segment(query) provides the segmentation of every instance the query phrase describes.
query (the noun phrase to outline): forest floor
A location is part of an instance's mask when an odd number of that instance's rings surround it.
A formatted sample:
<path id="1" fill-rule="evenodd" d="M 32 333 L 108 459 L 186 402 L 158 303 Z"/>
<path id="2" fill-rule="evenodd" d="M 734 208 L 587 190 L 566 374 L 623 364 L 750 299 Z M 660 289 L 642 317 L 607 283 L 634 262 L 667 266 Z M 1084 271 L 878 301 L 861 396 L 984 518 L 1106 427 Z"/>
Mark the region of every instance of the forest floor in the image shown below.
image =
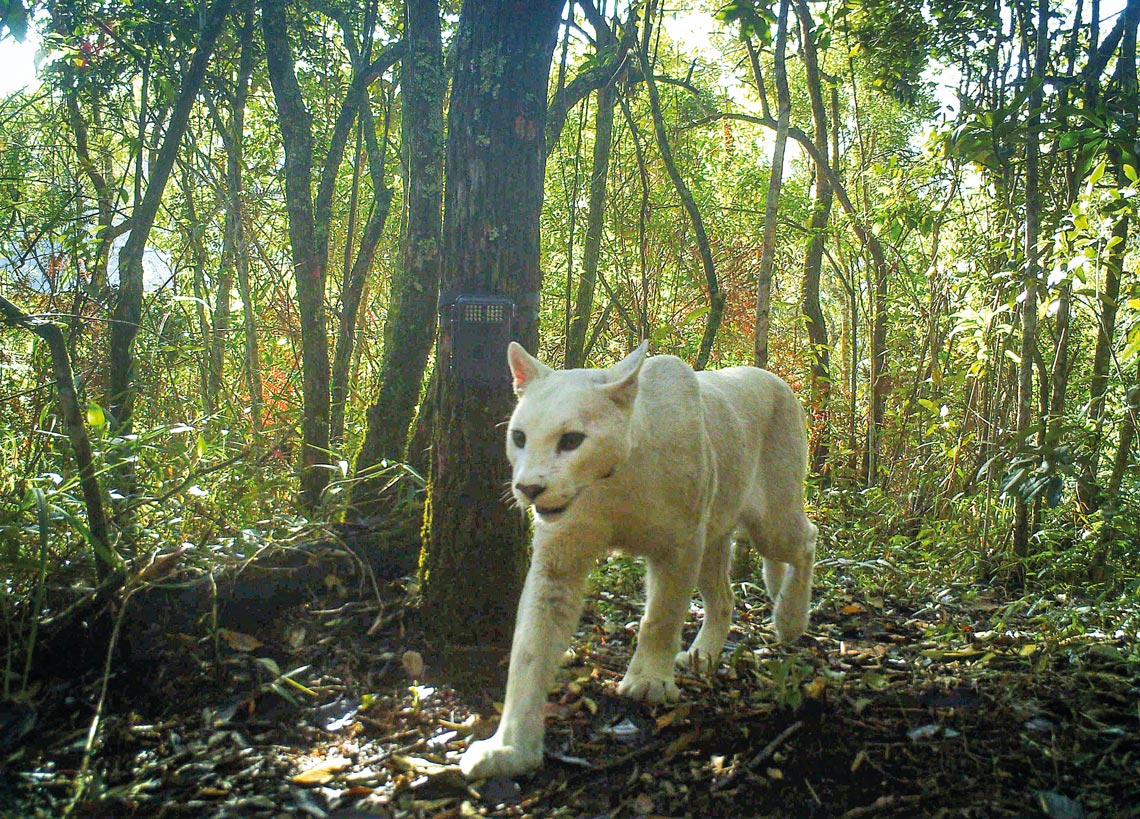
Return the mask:
<path id="1" fill-rule="evenodd" d="M 471 738 L 491 732 L 505 677 L 503 652 L 442 650 L 424 643 L 406 587 L 396 583 L 376 600 L 348 602 L 332 583 L 326 597 L 248 632 L 221 631 L 208 638 L 170 633 L 162 656 L 112 667 L 95 750 L 84 753 L 90 727 L 105 681 L 102 675 L 44 686 L 32 700 L 37 727 L 15 748 L 0 741 L 0 817 L 82 817 L 547 817 L 1051 817 L 1055 819 L 1140 816 L 1140 651 L 1136 635 L 1056 626 L 1079 621 L 1080 602 L 1054 596 L 1020 608 L 974 587 L 913 599 L 858 584 L 834 561 L 820 576 L 810 633 L 790 647 L 775 643 L 763 593 L 753 584 L 741 584 L 727 661 L 711 677 L 681 676 L 682 701 L 653 709 L 616 698 L 641 607 L 637 594 L 595 589 L 549 708 L 546 764 L 530 777 L 465 783 L 455 763 Z M 89 782 L 81 799 L 72 800 L 80 777 Z M 636 590 L 635 577 L 616 585 Z"/>

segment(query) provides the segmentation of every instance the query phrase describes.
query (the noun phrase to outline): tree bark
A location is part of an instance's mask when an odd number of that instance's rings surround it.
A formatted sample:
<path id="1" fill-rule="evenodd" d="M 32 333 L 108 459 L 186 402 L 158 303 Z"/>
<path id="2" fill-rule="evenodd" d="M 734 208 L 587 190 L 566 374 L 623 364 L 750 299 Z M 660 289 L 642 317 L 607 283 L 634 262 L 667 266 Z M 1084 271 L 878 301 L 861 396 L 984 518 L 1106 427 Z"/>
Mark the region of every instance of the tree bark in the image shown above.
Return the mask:
<path id="1" fill-rule="evenodd" d="M 1021 310 L 1022 332 L 1018 373 L 1018 393 L 1016 428 L 1019 441 L 1023 444 L 1033 421 L 1034 398 L 1033 367 L 1037 351 L 1037 317 L 1040 270 L 1038 243 L 1040 232 L 1041 193 L 1040 176 L 1040 135 L 1043 83 L 1048 57 L 1048 28 L 1049 0 L 1037 0 L 1037 25 L 1032 72 L 1034 86 L 1029 96 L 1028 107 L 1031 114 L 1028 120 L 1025 145 L 1026 156 L 1025 173 L 1025 262 Z M 1014 557 L 1021 559 L 1029 556 L 1030 508 L 1028 502 L 1018 494 L 1015 501 L 1013 536 Z M 1014 568 L 1018 573 L 1016 580 L 1022 580 L 1023 564 Z"/>
<path id="2" fill-rule="evenodd" d="M 349 377 L 359 312 L 367 276 L 372 264 L 390 212 L 392 192 L 384 180 L 383 150 L 376 138 L 372 119 L 366 104 L 360 112 L 364 121 L 366 151 L 372 175 L 373 199 L 371 210 L 362 235 L 360 245 L 342 287 L 338 334 L 333 356 L 331 390 L 333 415 L 331 429 L 331 438 L 335 446 L 343 439 L 345 413 L 349 391 Z"/>
<path id="3" fill-rule="evenodd" d="M 227 251 L 236 276 L 239 294 L 242 304 L 245 353 L 245 373 L 250 398 L 251 426 L 255 438 L 261 434 L 263 401 L 260 364 L 258 330 L 249 274 L 249 254 L 245 235 L 243 179 L 244 157 L 244 130 L 245 112 L 254 65 L 254 43 L 255 17 L 253 0 L 245 0 L 240 33 L 241 47 L 238 63 L 237 82 L 233 98 L 231 119 L 228 129 L 219 117 L 217 123 L 226 152 L 226 210 L 223 258 Z"/>
<path id="4" fill-rule="evenodd" d="M 182 167 L 181 179 L 186 221 L 186 236 L 189 248 L 194 297 L 194 308 L 203 352 L 197 359 L 203 416 L 212 416 L 216 410 L 212 365 L 213 334 L 211 318 L 208 309 L 208 291 L 205 279 L 206 251 L 202 236 L 204 225 L 198 214 L 194 198 L 195 182 L 192 170 L 187 163 L 180 163 Z"/>
<path id="5" fill-rule="evenodd" d="M 39 337 L 49 346 L 61 418 L 66 430 L 78 471 L 88 522 L 94 563 L 98 580 L 103 583 L 121 562 L 111 543 L 110 532 L 83 411 L 79 403 L 71 361 L 63 333 L 58 325 L 29 315 L 13 303 L 0 296 L 0 317 L 5 325 L 26 329 Z"/>
<path id="6" fill-rule="evenodd" d="M 91 272 L 90 287 L 93 292 L 100 293 L 108 286 L 108 270 L 111 247 L 115 239 L 130 229 L 130 220 L 121 220 L 118 225 L 114 224 L 116 191 L 107 180 L 107 174 L 91 154 L 89 128 L 79 108 L 77 81 L 74 68 L 64 61 L 61 88 L 67 122 L 74 135 L 76 157 L 81 169 L 90 182 L 95 195 L 98 231 L 98 242 L 95 265 Z"/>
<path id="7" fill-rule="evenodd" d="M 315 199 L 312 193 L 313 175 L 313 141 L 310 117 L 297 78 L 288 40 L 285 1 L 263 0 L 262 21 L 268 71 L 276 103 L 286 158 L 284 171 L 291 249 L 301 324 L 304 416 L 301 458 L 301 500 L 306 509 L 316 510 L 330 475 L 323 466 L 329 458 L 331 409 L 329 344 L 325 322 L 325 288 L 328 260 L 328 237 L 337 176 L 355 119 L 366 98 L 368 83 L 392 66 L 403 50 L 399 45 L 387 47 L 371 64 L 357 58 L 354 74 L 333 127 L 320 174 Z M 340 18 L 348 49 L 354 48 L 347 18 Z M 373 36 L 369 26 L 363 37 Z"/>
<path id="8" fill-rule="evenodd" d="M 1113 245 L 1107 249 L 1104 265 L 1105 275 L 1102 289 L 1098 296 L 1100 309 L 1090 382 L 1089 418 L 1094 426 L 1094 436 L 1087 456 L 1082 462 L 1078 477 L 1077 489 L 1078 507 L 1082 514 L 1089 514 L 1099 507 L 1102 499 L 1097 485 L 1106 417 L 1106 402 L 1115 342 L 1118 304 L 1130 229 L 1129 209 L 1122 208 L 1112 228 Z M 1122 111 L 1135 111 L 1140 97 L 1137 88 L 1136 50 L 1137 44 L 1137 27 L 1140 20 L 1140 0 L 1129 0 L 1122 19 L 1124 23 L 1116 72 Z M 1109 148 L 1117 186 L 1126 187 L 1131 184 L 1124 172 L 1125 164 L 1138 165 L 1134 147 L 1137 134 L 1136 116 L 1126 118 L 1118 144 Z"/>
<path id="9" fill-rule="evenodd" d="M 448 124 L 443 242 L 442 289 L 444 293 L 495 293 L 526 303 L 541 287 L 539 228 L 544 182 L 547 85 L 563 2 L 542 0 L 522 4 L 500 0 L 469 0 L 463 5 L 455 45 L 455 67 Z M 444 326 L 437 349 L 437 387 L 433 433 L 432 468 L 425 519 L 425 550 L 421 560 L 424 623 L 438 639 L 504 643 L 508 636 L 526 562 L 525 519 L 503 501 L 503 485 L 509 476 L 500 426 L 513 404 L 504 352 L 502 382 L 482 389 L 461 382 L 450 366 L 450 336 Z M 512 334 L 528 349 L 537 349 L 537 311 L 519 310 Z"/>
<path id="10" fill-rule="evenodd" d="M 196 98 L 205 76 L 207 67 L 232 0 L 215 0 L 203 18 L 196 49 L 174 102 L 161 146 L 153 163 L 146 188 L 131 217 L 131 231 L 119 257 L 119 292 L 110 333 L 110 377 L 108 405 L 118 430 L 130 430 L 137 388 L 133 344 L 140 326 L 143 290 L 143 258 L 146 246 Z"/>
<path id="11" fill-rule="evenodd" d="M 629 61 L 629 51 L 634 47 L 637 15 L 640 10 L 637 4 L 632 4 L 626 22 L 620 26 L 621 37 L 617 40 L 593 0 L 578 0 L 578 5 L 593 25 L 599 42 L 604 38 L 611 46 L 603 52 L 600 48 L 597 55 L 599 59 L 554 92 L 549 102 L 545 140 L 548 156 L 557 146 L 569 111 L 592 93 L 604 88 L 613 86 L 617 78 L 625 72 Z"/>
<path id="12" fill-rule="evenodd" d="M 777 117 L 772 160 L 765 206 L 765 221 L 760 263 L 758 274 L 755 320 L 754 362 L 757 367 L 765 368 L 769 367 L 769 342 L 772 282 L 777 238 L 779 199 L 783 180 L 784 160 L 790 122 L 791 103 L 786 70 L 786 47 L 790 0 L 780 0 L 777 17 L 777 31 L 774 46 L 774 70 L 777 89 Z M 757 88 L 762 84 L 757 76 Z M 826 152 L 826 141 L 822 148 Z"/>
<path id="13" fill-rule="evenodd" d="M 582 268 L 576 297 L 574 314 L 570 321 L 565 354 L 565 368 L 575 368 L 584 366 L 586 339 L 592 313 L 604 223 L 609 164 L 612 142 L 616 88 L 612 81 L 598 89 L 595 119 L 594 140 L 586 232 L 583 244 Z M 612 48 L 617 41 L 604 19 L 594 19 L 598 52 Z"/>
<path id="14" fill-rule="evenodd" d="M 888 365 L 888 351 L 886 347 L 886 311 L 889 273 L 883 246 L 875 234 L 861 218 L 839 176 L 829 164 L 826 149 L 821 151 L 810 136 L 795 126 L 790 126 L 787 134 L 799 144 L 823 173 L 843 211 L 850 220 L 852 228 L 871 257 L 872 290 L 874 294 L 871 335 L 869 399 L 867 441 L 867 451 L 865 455 L 865 479 L 872 485 L 877 479 L 879 455 L 877 451 L 885 413 L 885 399 L 890 385 L 886 376 Z M 721 116 L 759 124 L 772 129 L 777 128 L 777 122 L 770 118 L 743 114 L 717 114 Z"/>
<path id="15" fill-rule="evenodd" d="M 813 472 L 824 470 L 830 449 L 830 434 L 829 407 L 831 390 L 830 347 L 826 322 L 820 302 L 820 285 L 826 233 L 833 202 L 833 192 L 824 168 L 816 164 L 812 209 L 804 258 L 804 272 L 801 293 L 801 303 L 810 346 L 809 357 L 811 369 L 810 390 L 811 423 L 815 426 L 814 444 L 811 458 Z M 801 28 L 801 37 L 814 125 L 814 140 L 828 161 L 828 117 L 822 94 L 823 89 L 815 42 L 815 25 L 806 0 L 797 0 L 796 9 Z"/>
<path id="16" fill-rule="evenodd" d="M 303 417 L 303 440 L 300 459 L 302 504 L 309 510 L 316 510 L 330 474 L 320 466 L 328 460 L 330 399 L 329 390 L 330 365 L 324 303 L 327 266 L 327 233 L 319 230 L 314 214 L 312 187 L 313 144 L 310 118 L 296 77 L 285 15 L 286 3 L 281 0 L 265 0 L 262 4 L 262 23 L 268 72 L 279 115 L 279 123 L 285 152 L 284 177 L 291 252 L 301 329 Z"/>
<path id="17" fill-rule="evenodd" d="M 664 165 L 692 226 L 705 279 L 708 296 L 709 310 L 704 331 L 694 367 L 699 370 L 707 366 L 724 311 L 726 299 L 720 285 L 703 220 L 691 191 L 678 170 L 666 132 L 661 104 L 644 40 L 637 53 L 646 84 L 657 145 Z"/>
<path id="18" fill-rule="evenodd" d="M 405 10 L 406 51 L 400 68 L 403 106 L 402 131 L 406 168 L 405 226 L 398 271 L 393 277 L 384 332 L 385 345 L 373 404 L 368 408 L 366 437 L 356 460 L 357 483 L 353 491 L 353 506 L 364 516 L 375 513 L 380 482 L 367 474 L 384 460 L 397 461 L 406 459 L 409 428 L 415 413 L 436 327 L 440 271 L 441 215 L 444 159 L 443 104 L 447 81 L 444 71 L 438 0 L 407 0 Z"/>

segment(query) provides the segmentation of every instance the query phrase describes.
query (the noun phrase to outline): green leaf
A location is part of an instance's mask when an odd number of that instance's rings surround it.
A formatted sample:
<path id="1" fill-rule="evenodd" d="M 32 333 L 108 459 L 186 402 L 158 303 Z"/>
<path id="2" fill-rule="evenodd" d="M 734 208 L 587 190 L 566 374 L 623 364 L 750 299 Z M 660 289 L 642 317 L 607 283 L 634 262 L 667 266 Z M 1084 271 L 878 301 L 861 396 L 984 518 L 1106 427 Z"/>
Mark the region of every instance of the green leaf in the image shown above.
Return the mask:
<path id="1" fill-rule="evenodd" d="M 1106 160 L 1102 160 L 1092 171 L 1089 177 L 1089 185 L 1094 186 L 1098 183 L 1105 173 L 1106 167 Z"/>
<path id="2" fill-rule="evenodd" d="M 773 39 L 772 24 L 776 19 L 767 8 L 757 7 L 753 0 L 729 0 L 716 14 L 716 18 L 725 23 L 737 22 L 740 26 L 740 33 L 742 38 L 755 37 L 765 46 L 770 45 Z"/>
<path id="3" fill-rule="evenodd" d="M 106 425 L 106 415 L 102 407 L 94 402 L 89 402 L 87 407 L 86 418 L 88 426 L 95 430 L 102 431 Z"/>
<path id="4" fill-rule="evenodd" d="M 1129 338 L 1128 343 L 1120 354 L 1120 360 L 1123 362 L 1131 362 L 1140 351 L 1140 325 L 1136 325 L 1129 334 Z"/>

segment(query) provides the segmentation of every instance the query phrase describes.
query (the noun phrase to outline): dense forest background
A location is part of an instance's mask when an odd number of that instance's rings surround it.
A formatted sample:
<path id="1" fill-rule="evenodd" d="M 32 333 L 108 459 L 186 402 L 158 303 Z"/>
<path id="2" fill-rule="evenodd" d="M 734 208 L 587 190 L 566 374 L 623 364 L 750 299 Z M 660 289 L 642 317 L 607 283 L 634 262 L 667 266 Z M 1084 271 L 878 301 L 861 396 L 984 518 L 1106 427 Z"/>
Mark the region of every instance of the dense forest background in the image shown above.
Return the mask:
<path id="1" fill-rule="evenodd" d="M 37 41 L 37 81 L 0 101 L 0 815 L 384 816 L 1135 816 L 1140 596 L 1140 324 L 1137 34 L 1140 0 L 402 0 L 11 1 L 0 6 L 0 56 L 24 37 Z M 685 701 L 656 713 L 611 696 L 637 631 L 639 566 L 611 557 L 596 571 L 572 655 L 549 707 L 546 767 L 524 783 L 466 783 L 454 763 L 473 737 L 490 733 L 527 552 L 527 521 L 507 501 L 502 425 L 513 403 L 503 348 L 512 336 L 553 366 L 609 366 L 643 340 L 702 369 L 756 362 L 788 380 L 810 412 L 809 514 L 821 528 L 811 630 L 794 645 L 776 644 L 748 550 L 739 549 L 736 618 L 723 663 L 709 675 L 677 674 Z"/>
<path id="2" fill-rule="evenodd" d="M 8 3 L 5 37 L 39 33 L 39 82 L 0 101 L 0 295 L 0 542 L 6 627 L 23 633 L 41 612 L 44 583 L 94 584 L 171 549 L 190 566 L 251 555 L 316 525 L 417 509 L 443 458 L 431 465 L 433 416 L 446 398 L 435 339 L 440 291 L 506 292 L 538 319 L 515 327 L 551 364 L 607 366 L 644 338 L 702 368 L 757 362 L 786 378 L 810 409 L 812 513 L 825 533 L 821 552 L 846 573 L 896 571 L 920 587 L 999 582 L 1024 592 L 1077 590 L 1089 600 L 1136 597 L 1140 488 L 1135 467 L 1140 376 L 1140 281 L 1137 277 L 1137 1 L 851 0 L 670 4 L 573 2 L 560 11 L 548 85 L 549 111 L 507 122 L 520 140 L 545 147 L 544 198 L 510 186 L 540 211 L 539 268 L 449 281 L 440 250 L 457 207 L 444 212 L 446 121 L 464 101 L 448 90 L 495 53 L 456 58 L 459 5 L 431 0 L 285 3 Z M 504 465 L 492 454 L 481 480 L 500 496 Z M 510 409 L 499 386 L 490 423 Z M 443 469 L 483 471 L 449 459 Z M 422 564 L 432 566 L 430 526 Z M 490 15 L 510 9 L 468 3 Z"/>

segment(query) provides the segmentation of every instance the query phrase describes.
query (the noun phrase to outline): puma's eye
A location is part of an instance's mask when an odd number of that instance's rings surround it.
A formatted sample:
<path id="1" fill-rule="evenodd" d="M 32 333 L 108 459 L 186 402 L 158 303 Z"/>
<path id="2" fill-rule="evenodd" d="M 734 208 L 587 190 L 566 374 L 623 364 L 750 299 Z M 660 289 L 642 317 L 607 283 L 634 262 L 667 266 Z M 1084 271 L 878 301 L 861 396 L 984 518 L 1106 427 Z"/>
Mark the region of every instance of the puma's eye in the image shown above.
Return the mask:
<path id="1" fill-rule="evenodd" d="M 580 432 L 569 432 L 563 434 L 558 441 L 557 448 L 559 452 L 563 452 L 575 450 L 581 445 L 585 438 L 584 434 Z"/>
<path id="2" fill-rule="evenodd" d="M 526 434 L 521 430 L 516 429 L 511 431 L 511 436 L 513 444 L 520 449 L 524 448 L 526 443 Z"/>

